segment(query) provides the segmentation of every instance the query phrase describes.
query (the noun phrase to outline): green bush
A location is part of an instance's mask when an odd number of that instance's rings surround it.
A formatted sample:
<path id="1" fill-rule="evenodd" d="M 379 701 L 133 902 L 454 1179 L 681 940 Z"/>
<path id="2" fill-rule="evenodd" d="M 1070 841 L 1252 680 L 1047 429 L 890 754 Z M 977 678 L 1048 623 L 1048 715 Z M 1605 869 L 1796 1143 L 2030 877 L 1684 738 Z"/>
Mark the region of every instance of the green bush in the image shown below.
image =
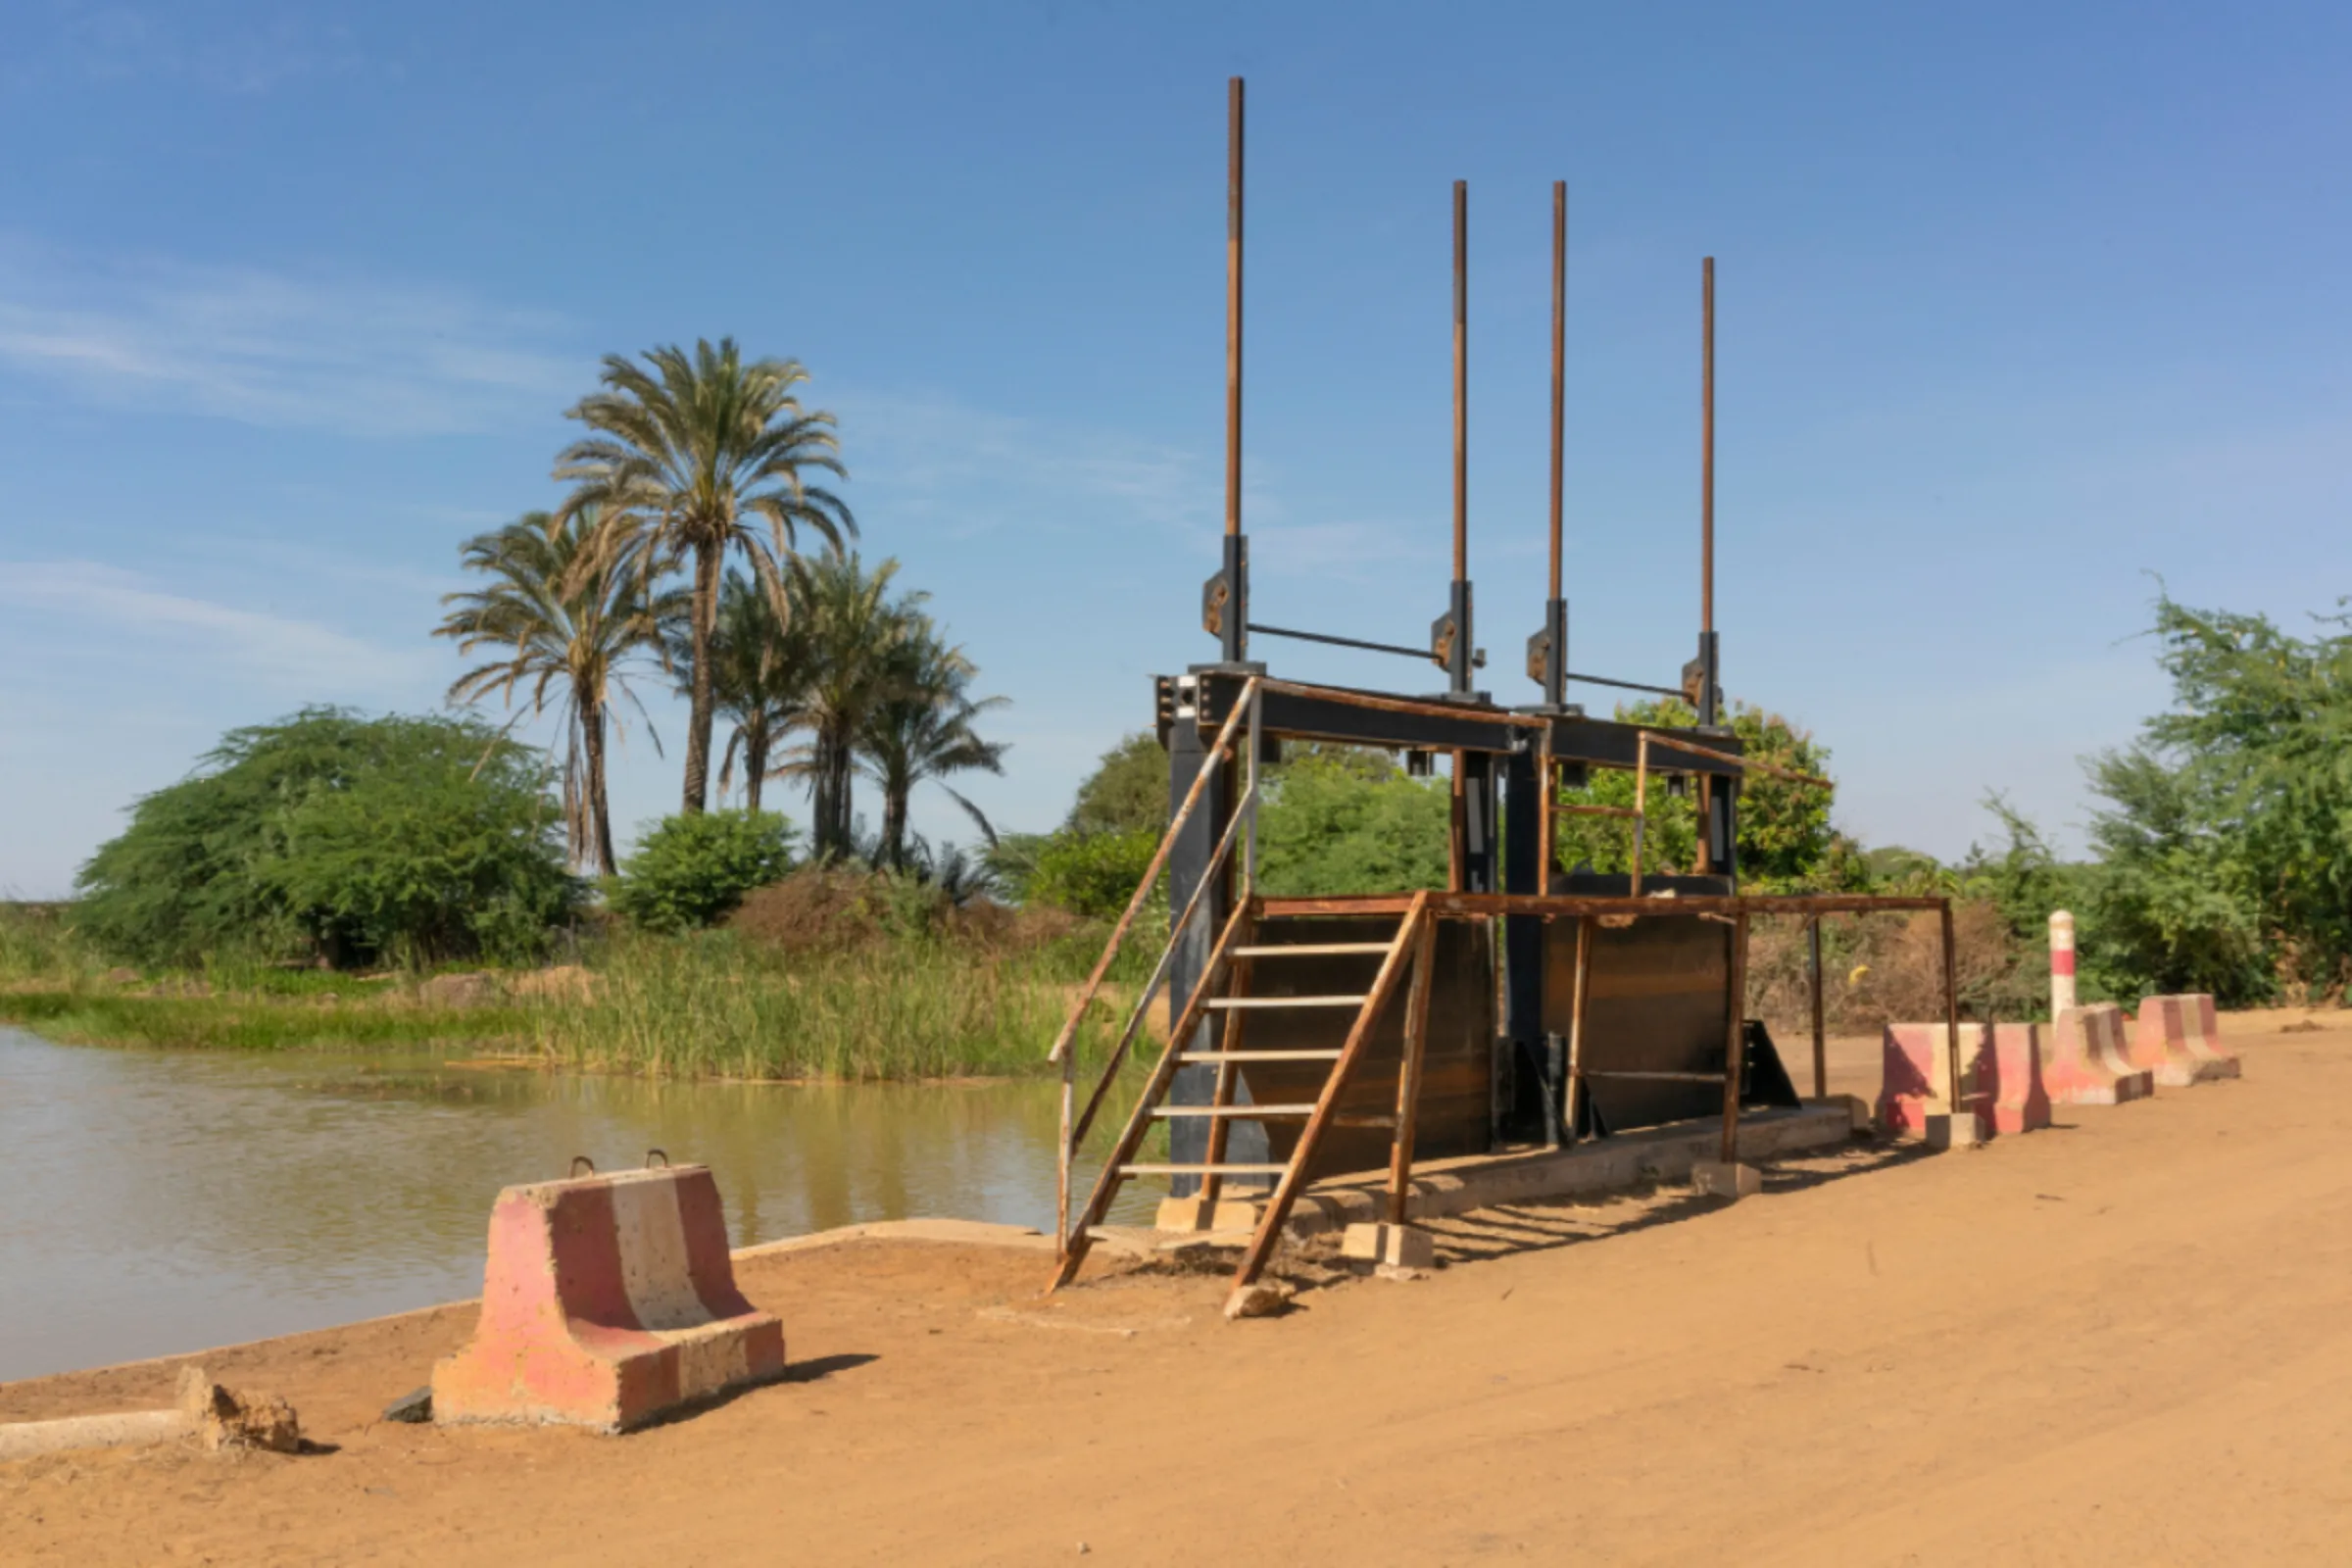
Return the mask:
<path id="1" fill-rule="evenodd" d="M 1447 879 L 1450 792 L 1447 782 L 1412 779 L 1385 753 L 1337 748 L 1305 748 L 1274 768 L 1260 821 L 1260 882 L 1265 892 L 1279 896 L 1304 896 L 1444 888 Z"/>
<path id="2" fill-rule="evenodd" d="M 614 909 L 634 924 L 649 930 L 674 932 L 708 926 L 733 911 L 750 891 L 778 881 L 793 868 L 796 831 L 781 814 L 766 811 L 723 810 L 671 815 L 651 828 L 623 863 L 609 898 Z"/>
<path id="3" fill-rule="evenodd" d="M 574 910 L 582 889 L 564 868 L 561 810 L 544 760 L 474 721 L 440 717 L 363 718 L 346 710 L 319 707 L 275 723 L 231 731 L 189 778 L 138 801 L 128 829 L 100 849 L 76 878 L 82 896 L 71 918 L 81 933 L 110 953 L 148 964 L 197 964 L 216 958 L 321 958 L 337 966 L 527 955 Z"/>
<path id="4" fill-rule="evenodd" d="M 1744 891 L 1763 894 L 1858 889 L 1872 873 L 1831 826 L 1832 793 L 1759 772 L 1741 784 L 1738 809 L 1738 866 Z M 1688 761 L 1671 749 L 1655 746 L 1645 809 L 1644 867 L 1649 874 L 1688 872 L 1695 858 L 1697 843 L 1696 790 L 1673 795 L 1658 770 L 1672 770 Z M 1797 772 L 1828 776 L 1829 750 L 1782 716 L 1736 703 L 1731 724 L 1745 757 Z M 1622 818 L 1566 813 L 1555 819 L 1559 866 L 1621 874 L 1631 870 L 1631 824 Z M 1632 807 L 1636 781 L 1632 771 L 1594 768 L 1586 787 L 1562 793 L 1563 804 Z M 1616 719 L 1671 732 L 1687 729 L 1697 720 L 1694 710 L 1672 698 L 1618 707 Z"/>
<path id="5" fill-rule="evenodd" d="M 1160 834 L 1148 828 L 1121 832 L 1078 833 L 1065 830 L 1049 837 L 1037 852 L 1026 887 L 1027 899 L 1085 916 L 1114 916 L 1123 911 L 1156 850 Z"/>
<path id="6" fill-rule="evenodd" d="M 1082 835 L 1162 830 L 1168 817 L 1170 792 L 1170 758 L 1153 734 L 1148 731 L 1131 734 L 1102 756 L 1094 772 L 1080 785 L 1064 830 Z"/>

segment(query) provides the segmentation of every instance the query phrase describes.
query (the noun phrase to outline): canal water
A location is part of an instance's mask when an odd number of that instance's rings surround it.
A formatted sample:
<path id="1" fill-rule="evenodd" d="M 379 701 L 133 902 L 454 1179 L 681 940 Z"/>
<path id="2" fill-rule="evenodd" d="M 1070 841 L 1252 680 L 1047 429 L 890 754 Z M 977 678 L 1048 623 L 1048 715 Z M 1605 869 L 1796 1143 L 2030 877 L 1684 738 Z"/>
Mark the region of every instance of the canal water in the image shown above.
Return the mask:
<path id="1" fill-rule="evenodd" d="M 502 1186 L 563 1176 L 576 1153 L 607 1171 L 642 1165 L 649 1148 L 713 1168 L 737 1246 L 875 1219 L 947 1215 L 1052 1227 L 1054 1199 L 1055 1087 L 1046 1082 L 937 1086 L 695 1085 L 470 1066 L 430 1056 L 139 1051 L 60 1046 L 3 1027 L 0 1034 L 0 1381 L 295 1332 L 479 1294 L 487 1214 Z M 1151 1200 L 1131 1190 L 1121 1217 Z"/>

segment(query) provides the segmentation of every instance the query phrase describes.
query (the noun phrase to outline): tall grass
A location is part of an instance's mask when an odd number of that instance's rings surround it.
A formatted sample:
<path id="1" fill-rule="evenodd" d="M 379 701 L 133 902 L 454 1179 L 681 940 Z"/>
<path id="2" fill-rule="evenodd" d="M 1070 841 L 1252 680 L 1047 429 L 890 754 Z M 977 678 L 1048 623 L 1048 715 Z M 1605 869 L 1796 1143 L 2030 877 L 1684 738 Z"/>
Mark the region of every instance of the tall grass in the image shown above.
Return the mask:
<path id="1" fill-rule="evenodd" d="M 248 1051 L 421 1049 L 532 1057 L 551 1065 L 662 1077 L 861 1081 L 1050 1075 L 1046 1054 L 1101 949 L 1101 929 L 1079 927 L 1044 940 L 1006 945 L 936 935 L 905 935 L 865 941 L 841 952 L 786 952 L 724 930 L 678 937 L 621 933 L 590 947 L 586 967 L 537 982 L 522 974 L 492 975 L 461 994 L 436 992 L 419 974 L 358 976 L 224 958 L 195 972 L 140 977 L 112 970 L 54 910 L 0 905 L 0 1019 L 74 1043 Z M 1078 1038 L 1081 1077 L 1089 1087 L 1164 937 L 1164 912 L 1156 929 L 1139 929 Z M 1156 1044 L 1146 1039 L 1137 1054 L 1148 1060 Z"/>
<path id="2" fill-rule="evenodd" d="M 46 1037 L 77 1044 L 255 1052 L 313 1049 L 356 1051 L 434 1050 L 508 1055 L 529 1048 L 532 1019 L 527 1009 L 512 1004 L 459 1008 L 395 1005 L 373 1001 L 305 1004 L 277 996 L 256 994 L 160 997 L 85 988 L 0 994 L 0 1020 L 28 1028 Z"/>
<path id="3" fill-rule="evenodd" d="M 535 1049 L 548 1060 L 568 1065 L 629 1070 L 653 1076 L 870 1080 L 1039 1074 L 1071 1000 L 1070 966 L 1060 955 L 1004 955 L 942 942 L 913 940 L 834 955 L 773 956 L 721 932 L 689 939 L 620 939 L 606 951 L 583 991 L 538 1001 L 532 1016 Z M 1108 1008 L 1098 1005 L 1080 1039 L 1081 1062 L 1098 1057 L 1108 1043 Z"/>
<path id="4" fill-rule="evenodd" d="M 86 982 L 104 971 L 106 964 L 76 935 L 56 906 L 0 903 L 0 984 L 73 985 Z"/>

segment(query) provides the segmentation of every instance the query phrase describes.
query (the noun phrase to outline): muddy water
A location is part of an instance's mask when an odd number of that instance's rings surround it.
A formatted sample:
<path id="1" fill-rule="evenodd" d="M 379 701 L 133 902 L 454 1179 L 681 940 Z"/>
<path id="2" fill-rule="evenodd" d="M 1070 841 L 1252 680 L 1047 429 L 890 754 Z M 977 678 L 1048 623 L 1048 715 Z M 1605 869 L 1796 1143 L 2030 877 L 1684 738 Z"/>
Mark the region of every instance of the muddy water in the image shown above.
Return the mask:
<path id="1" fill-rule="evenodd" d="M 0 1027 L 0 1381 L 307 1329 L 479 1294 L 486 1216 L 500 1187 L 563 1175 L 576 1153 L 609 1170 L 641 1164 L 649 1148 L 713 1167 L 738 1246 L 865 1220 L 940 1213 L 1051 1227 L 1054 1197 L 1054 1097 L 1052 1085 L 803 1087 L 668 1084 L 461 1066 L 432 1057 L 145 1052 L 60 1046 Z"/>

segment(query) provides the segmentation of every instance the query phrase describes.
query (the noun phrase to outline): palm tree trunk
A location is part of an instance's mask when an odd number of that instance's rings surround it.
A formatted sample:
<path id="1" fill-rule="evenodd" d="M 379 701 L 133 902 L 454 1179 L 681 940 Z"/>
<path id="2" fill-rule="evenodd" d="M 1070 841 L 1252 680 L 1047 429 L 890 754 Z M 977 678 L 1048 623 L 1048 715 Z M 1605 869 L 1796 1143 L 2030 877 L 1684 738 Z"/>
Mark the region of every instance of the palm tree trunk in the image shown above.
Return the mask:
<path id="1" fill-rule="evenodd" d="M 602 871 L 610 875 L 617 869 L 611 827 L 606 776 L 605 725 L 600 703 L 592 696 L 583 693 L 577 699 L 585 757 L 588 803 L 593 831 L 595 858 Z"/>
<path id="2" fill-rule="evenodd" d="M 748 810 L 755 813 L 761 809 L 763 780 L 767 769 L 768 739 L 763 725 L 756 722 L 745 731 L 746 802 Z"/>
<path id="3" fill-rule="evenodd" d="M 830 765 L 835 776 L 834 793 L 834 842 L 844 856 L 854 852 L 852 785 L 854 755 L 846 737 L 836 745 Z"/>
<path id="4" fill-rule="evenodd" d="M 882 847 L 885 863 L 895 868 L 904 868 L 910 781 L 895 777 L 885 789 Z"/>
<path id="5" fill-rule="evenodd" d="M 710 647 L 715 622 L 722 558 L 717 547 L 707 543 L 696 546 L 691 621 L 693 673 L 682 808 L 689 814 L 706 810 L 713 720 L 713 677 L 710 665 Z"/>
<path id="6" fill-rule="evenodd" d="M 816 783 L 812 798 L 813 832 L 817 857 L 847 854 L 851 848 L 850 771 L 851 750 L 845 737 L 821 730 L 816 738 L 819 749 Z"/>

